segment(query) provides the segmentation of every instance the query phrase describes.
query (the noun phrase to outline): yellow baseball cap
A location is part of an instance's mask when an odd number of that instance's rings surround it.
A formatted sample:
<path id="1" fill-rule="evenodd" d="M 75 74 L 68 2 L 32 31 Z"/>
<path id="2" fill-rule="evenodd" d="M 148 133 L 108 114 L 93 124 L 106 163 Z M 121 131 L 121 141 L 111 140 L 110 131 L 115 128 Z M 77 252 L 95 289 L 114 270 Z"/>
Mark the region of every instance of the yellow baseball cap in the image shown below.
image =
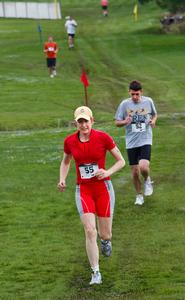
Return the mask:
<path id="1" fill-rule="evenodd" d="M 92 112 L 90 108 L 86 106 L 83 106 L 79 107 L 75 110 L 74 115 L 74 119 L 77 121 L 81 118 L 89 121 L 93 116 Z"/>

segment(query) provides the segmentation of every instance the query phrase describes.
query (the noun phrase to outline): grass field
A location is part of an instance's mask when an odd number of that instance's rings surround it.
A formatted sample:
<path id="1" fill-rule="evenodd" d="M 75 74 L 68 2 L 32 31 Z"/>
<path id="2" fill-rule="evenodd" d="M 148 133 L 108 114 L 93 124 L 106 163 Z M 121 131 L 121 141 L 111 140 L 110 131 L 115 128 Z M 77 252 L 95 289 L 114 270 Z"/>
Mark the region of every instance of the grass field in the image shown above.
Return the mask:
<path id="1" fill-rule="evenodd" d="M 133 21 L 132 12 L 135 1 L 118 0 L 110 2 L 110 14 L 108 18 L 102 18 L 98 1 L 62 0 L 63 16 L 72 14 L 79 24 L 76 36 L 76 48 L 70 52 L 67 47 L 64 20 L 56 21 L 41 21 L 44 42 L 48 35 L 53 35 L 61 48 L 58 58 L 58 76 L 52 80 L 48 75 L 37 28 L 38 22 L 34 20 L 11 20 L 0 19 L 1 54 L 0 59 L 1 68 L 0 123 L 0 163 L 1 167 L 0 184 L 0 300 L 44 300 L 75 299 L 84 300 L 95 299 L 156 300 L 185 300 L 184 276 L 185 222 L 184 186 L 185 178 L 185 163 L 184 159 L 185 147 L 185 108 L 183 92 L 185 84 L 185 44 L 183 35 L 163 34 L 158 20 L 163 12 L 153 4 L 140 7 L 138 23 Z M 95 128 L 106 131 L 114 137 L 127 161 L 126 152 L 124 148 L 124 130 L 115 127 L 113 119 L 118 103 L 127 96 L 128 83 L 135 78 L 143 83 L 145 95 L 152 97 L 156 104 L 159 115 L 157 126 L 154 130 L 154 141 L 151 166 L 155 189 L 154 195 L 147 199 L 143 207 L 134 207 L 135 194 L 131 182 L 128 162 L 124 170 L 114 175 L 112 179 L 116 193 L 116 205 L 113 229 L 113 256 L 109 259 L 101 258 L 100 262 L 103 279 L 102 286 L 89 287 L 90 271 L 85 252 L 83 229 L 76 211 L 74 200 L 75 171 L 73 165 L 67 182 L 68 188 L 64 194 L 60 194 L 56 189 L 64 137 L 74 130 L 72 123 L 74 107 L 84 104 L 84 95 L 80 77 L 82 64 L 86 68 L 90 84 L 88 89 L 89 103 L 95 114 Z M 112 158 L 108 156 L 108 165 Z"/>

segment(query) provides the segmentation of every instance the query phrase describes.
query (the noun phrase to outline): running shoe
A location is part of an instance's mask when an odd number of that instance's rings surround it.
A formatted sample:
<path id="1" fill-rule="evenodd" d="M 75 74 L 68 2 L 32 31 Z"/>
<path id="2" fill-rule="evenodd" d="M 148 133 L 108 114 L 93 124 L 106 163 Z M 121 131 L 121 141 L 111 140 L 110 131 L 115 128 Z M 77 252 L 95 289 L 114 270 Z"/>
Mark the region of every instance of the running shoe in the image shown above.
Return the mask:
<path id="1" fill-rule="evenodd" d="M 143 205 L 144 201 L 144 198 L 142 194 L 137 194 L 136 197 L 135 205 Z"/>
<path id="2" fill-rule="evenodd" d="M 149 196 L 153 194 L 153 180 L 152 182 L 149 176 L 146 181 L 144 183 L 144 194 L 145 196 Z"/>
<path id="3" fill-rule="evenodd" d="M 104 256 L 109 257 L 111 255 L 112 251 L 112 245 L 110 240 L 101 240 L 101 249 L 102 253 Z"/>
<path id="4" fill-rule="evenodd" d="M 96 284 L 101 284 L 102 282 L 101 273 L 98 271 L 94 273 L 93 272 L 91 280 L 89 284 L 91 285 Z"/>

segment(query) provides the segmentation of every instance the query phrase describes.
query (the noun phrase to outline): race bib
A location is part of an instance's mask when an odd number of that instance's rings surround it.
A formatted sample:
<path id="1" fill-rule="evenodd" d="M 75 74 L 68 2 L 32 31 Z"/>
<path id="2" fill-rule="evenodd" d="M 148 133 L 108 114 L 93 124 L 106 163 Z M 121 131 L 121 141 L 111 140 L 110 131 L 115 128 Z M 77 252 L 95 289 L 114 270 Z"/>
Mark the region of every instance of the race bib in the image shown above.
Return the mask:
<path id="1" fill-rule="evenodd" d="M 48 47 L 48 51 L 51 52 L 55 51 L 54 50 L 54 48 L 52 47 Z"/>
<path id="2" fill-rule="evenodd" d="M 141 132 L 146 131 L 146 124 L 143 122 L 136 122 L 138 123 L 133 123 L 131 124 L 132 128 L 132 132 Z"/>
<path id="3" fill-rule="evenodd" d="M 89 179 L 95 176 L 95 173 L 98 169 L 98 165 L 97 163 L 94 163 L 90 164 L 85 164 L 79 165 L 79 169 L 80 173 L 82 179 Z"/>

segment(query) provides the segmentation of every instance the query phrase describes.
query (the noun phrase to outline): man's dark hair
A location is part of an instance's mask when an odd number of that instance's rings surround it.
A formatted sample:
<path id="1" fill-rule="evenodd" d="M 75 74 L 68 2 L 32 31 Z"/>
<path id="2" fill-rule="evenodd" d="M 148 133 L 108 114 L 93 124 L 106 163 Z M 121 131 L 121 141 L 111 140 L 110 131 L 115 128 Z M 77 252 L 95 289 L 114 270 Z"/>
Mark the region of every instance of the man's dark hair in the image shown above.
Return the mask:
<path id="1" fill-rule="evenodd" d="M 140 82 L 135 80 L 136 81 L 132 81 L 129 85 L 129 90 L 134 90 L 135 91 L 142 90 L 142 86 Z"/>

